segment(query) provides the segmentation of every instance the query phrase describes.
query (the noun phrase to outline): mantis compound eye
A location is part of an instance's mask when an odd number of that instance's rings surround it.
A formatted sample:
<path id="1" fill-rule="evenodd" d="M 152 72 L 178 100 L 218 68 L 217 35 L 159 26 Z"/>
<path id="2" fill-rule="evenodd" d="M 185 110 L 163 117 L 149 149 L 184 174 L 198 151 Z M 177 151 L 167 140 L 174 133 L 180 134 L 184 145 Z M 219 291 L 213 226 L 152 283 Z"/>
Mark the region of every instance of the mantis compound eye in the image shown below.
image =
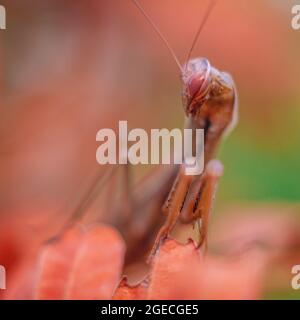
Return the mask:
<path id="1" fill-rule="evenodd" d="M 211 68 L 210 64 L 208 60 L 203 58 L 199 58 L 188 61 L 184 67 L 184 71 L 182 76 L 183 84 L 183 95 L 185 108 L 187 113 L 194 113 L 197 106 L 201 105 L 201 102 L 204 102 L 206 98 L 209 91 L 210 86 L 212 77 L 211 76 Z"/>

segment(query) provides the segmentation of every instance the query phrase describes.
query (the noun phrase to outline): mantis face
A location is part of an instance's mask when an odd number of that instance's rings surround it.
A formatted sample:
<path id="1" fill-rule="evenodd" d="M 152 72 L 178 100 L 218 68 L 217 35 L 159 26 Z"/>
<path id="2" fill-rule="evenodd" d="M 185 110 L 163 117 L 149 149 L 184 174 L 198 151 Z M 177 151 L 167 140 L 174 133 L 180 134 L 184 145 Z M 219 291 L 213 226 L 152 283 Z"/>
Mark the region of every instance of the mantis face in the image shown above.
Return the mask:
<path id="1" fill-rule="evenodd" d="M 236 93 L 233 81 L 230 75 L 224 72 L 221 72 L 212 66 L 206 58 L 197 58 L 195 59 L 189 60 L 183 69 L 182 79 L 183 83 L 183 102 L 186 115 L 193 118 L 198 114 L 204 105 L 209 106 L 220 105 L 223 103 L 230 104 L 233 110 L 236 100 Z"/>

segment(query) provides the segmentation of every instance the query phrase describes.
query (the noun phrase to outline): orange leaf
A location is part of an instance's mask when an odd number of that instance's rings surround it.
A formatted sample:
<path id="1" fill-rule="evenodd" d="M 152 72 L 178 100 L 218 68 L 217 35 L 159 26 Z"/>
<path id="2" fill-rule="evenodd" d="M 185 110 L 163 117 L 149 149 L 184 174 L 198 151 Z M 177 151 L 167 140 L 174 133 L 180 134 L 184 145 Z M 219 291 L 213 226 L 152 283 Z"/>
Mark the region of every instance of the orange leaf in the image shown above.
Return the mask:
<path id="1" fill-rule="evenodd" d="M 183 245 L 179 244 L 173 240 L 167 240 L 161 247 L 159 252 L 154 260 L 148 294 L 148 299 L 256 299 L 261 297 L 262 289 L 262 279 L 267 261 L 264 257 L 257 252 L 248 252 L 246 257 L 239 257 L 235 259 L 224 258 L 220 258 L 208 256 L 204 258 L 199 255 L 193 242 Z"/>
<path id="2" fill-rule="evenodd" d="M 133 286 L 128 285 L 127 280 L 126 278 L 123 278 L 115 292 L 113 296 L 114 301 L 115 300 L 142 300 L 146 298 L 147 288 L 147 284 L 143 282 L 137 285 Z"/>
<path id="3" fill-rule="evenodd" d="M 181 245 L 174 240 L 167 239 L 161 246 L 157 254 L 154 259 L 152 268 L 150 285 L 148 291 L 148 299 L 179 299 L 183 298 L 180 288 L 176 288 L 177 278 L 187 271 L 186 268 L 189 265 L 198 263 L 199 256 L 192 241 L 189 242 L 185 245 Z M 192 273 L 188 273 L 186 277 L 193 277 Z"/>
<path id="4" fill-rule="evenodd" d="M 74 227 L 63 234 L 62 237 L 47 245 L 42 250 L 39 268 L 40 272 L 36 295 L 37 299 L 63 299 L 65 295 L 65 289 L 68 276 L 71 270 L 73 261 L 75 257 L 77 249 L 80 244 L 82 233 L 78 227 Z"/>
<path id="5" fill-rule="evenodd" d="M 63 234 L 59 239 L 45 247 L 41 255 L 40 274 L 37 284 L 36 297 L 39 299 L 110 299 L 119 279 L 122 268 L 125 248 L 123 241 L 118 233 L 110 227 L 102 225 L 97 225 L 87 230 L 82 230 L 78 227 L 74 227 Z"/>

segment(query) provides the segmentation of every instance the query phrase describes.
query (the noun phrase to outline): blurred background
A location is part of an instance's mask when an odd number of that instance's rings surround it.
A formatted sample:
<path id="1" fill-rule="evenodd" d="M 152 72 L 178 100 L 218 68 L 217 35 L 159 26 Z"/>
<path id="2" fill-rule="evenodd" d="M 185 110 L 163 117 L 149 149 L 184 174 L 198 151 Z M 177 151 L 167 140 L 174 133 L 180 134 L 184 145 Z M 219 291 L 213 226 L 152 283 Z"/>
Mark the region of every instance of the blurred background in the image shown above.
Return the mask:
<path id="1" fill-rule="evenodd" d="M 0 214 L 25 214 L 33 211 L 54 214 L 59 210 L 67 212 L 71 202 L 78 198 L 98 167 L 95 158 L 97 143 L 94 137 L 100 128 L 116 128 L 119 120 L 128 120 L 130 128 L 182 128 L 184 116 L 181 100 L 181 84 L 177 68 L 161 41 L 129 0 L 62 0 L 1 0 L 7 11 L 7 31 L 1 31 L 0 80 L 1 108 L 0 131 Z M 226 169 L 219 188 L 214 218 L 225 215 L 231 205 L 240 208 L 245 206 L 270 205 L 284 214 L 287 208 L 297 212 L 300 198 L 300 136 L 299 132 L 300 120 L 300 32 L 291 28 L 291 6 L 298 1 L 278 0 L 224 0 L 218 2 L 201 35 L 193 55 L 207 57 L 218 69 L 228 71 L 234 78 L 238 89 L 240 113 L 238 126 L 222 146 L 219 156 Z M 159 1 L 141 0 L 148 13 L 152 17 L 183 63 L 208 2 L 204 0 L 167 0 Z M 135 175 L 139 176 L 150 168 L 135 167 Z"/>

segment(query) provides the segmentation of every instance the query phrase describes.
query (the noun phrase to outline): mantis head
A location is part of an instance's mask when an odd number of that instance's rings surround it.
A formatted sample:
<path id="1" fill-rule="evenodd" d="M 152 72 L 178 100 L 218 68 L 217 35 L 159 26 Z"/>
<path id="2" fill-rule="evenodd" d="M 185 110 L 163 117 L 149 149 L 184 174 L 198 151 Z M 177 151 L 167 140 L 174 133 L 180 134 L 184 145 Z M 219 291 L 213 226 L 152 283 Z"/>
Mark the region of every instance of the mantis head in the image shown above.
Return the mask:
<path id="1" fill-rule="evenodd" d="M 204 58 L 197 58 L 188 61 L 185 65 L 182 72 L 183 90 L 183 103 L 187 116 L 196 114 L 203 104 L 210 101 L 224 101 L 230 98 L 234 99 L 235 95 L 234 83 L 229 74 L 222 72 L 211 66 L 208 60 Z"/>

